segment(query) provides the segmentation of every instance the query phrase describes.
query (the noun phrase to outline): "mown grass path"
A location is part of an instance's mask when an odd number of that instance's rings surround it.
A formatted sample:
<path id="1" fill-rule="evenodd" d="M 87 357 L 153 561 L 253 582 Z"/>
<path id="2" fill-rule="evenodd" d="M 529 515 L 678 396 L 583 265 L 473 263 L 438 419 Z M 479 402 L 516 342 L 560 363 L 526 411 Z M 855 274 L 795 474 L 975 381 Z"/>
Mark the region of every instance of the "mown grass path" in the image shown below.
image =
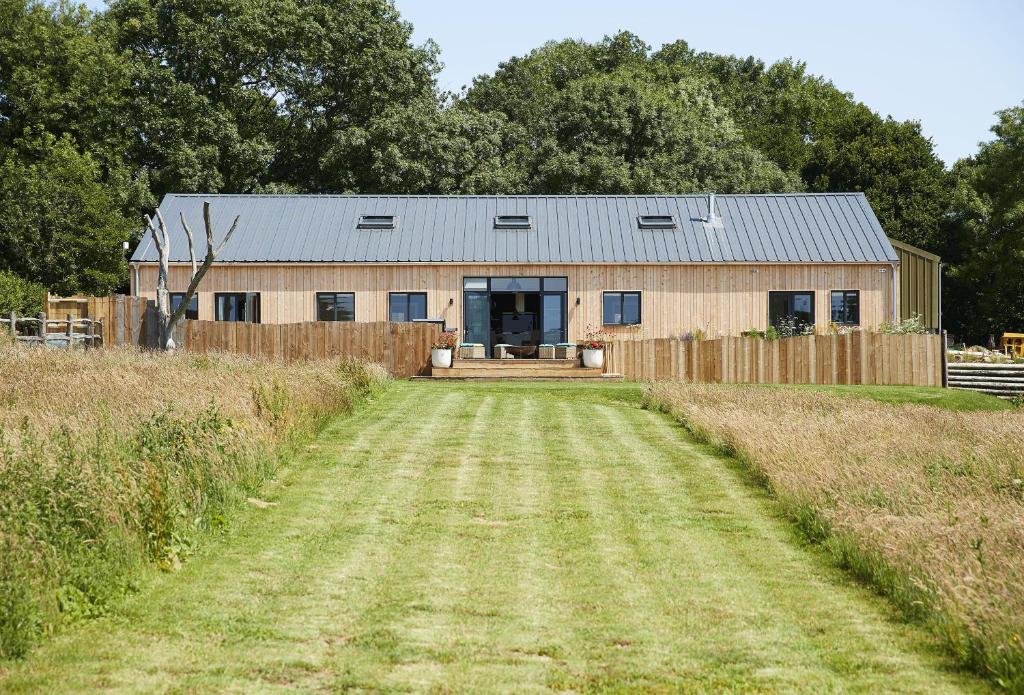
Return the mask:
<path id="1" fill-rule="evenodd" d="M 338 419 L 263 495 L 275 506 L 249 509 L 177 574 L 160 576 L 116 616 L 73 627 L 0 675 L 0 691 L 77 692 L 101 690 L 196 692 L 323 691 L 616 691 L 955 692 L 984 690 L 984 685 L 952 670 L 915 629 L 891 620 L 883 603 L 829 568 L 814 550 L 803 548 L 769 501 L 727 462 L 693 443 L 666 417 L 640 408 L 636 386 L 480 385 L 402 383 L 352 417 Z"/>

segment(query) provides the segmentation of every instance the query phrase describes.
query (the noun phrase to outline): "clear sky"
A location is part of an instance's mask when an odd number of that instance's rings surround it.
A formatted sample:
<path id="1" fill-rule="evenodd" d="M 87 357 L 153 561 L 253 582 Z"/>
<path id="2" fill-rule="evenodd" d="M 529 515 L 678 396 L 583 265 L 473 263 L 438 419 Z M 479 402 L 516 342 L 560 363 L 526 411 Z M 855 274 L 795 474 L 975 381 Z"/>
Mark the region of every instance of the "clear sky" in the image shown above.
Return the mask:
<path id="1" fill-rule="evenodd" d="M 445 69 L 440 78 L 441 88 L 457 91 L 479 74 L 492 72 L 501 60 L 524 53 L 548 40 L 571 37 L 595 40 L 624 28 L 633 32 L 655 48 L 681 38 L 697 49 L 737 55 L 753 55 L 770 62 L 787 56 L 803 60 L 812 72 L 823 76 L 885 116 L 919 120 L 947 165 L 975 151 L 979 141 L 989 139 L 995 111 L 1024 102 L 1024 0 L 868 0 L 837 2 L 826 0 L 562 0 L 395 0 L 400 13 L 414 25 L 417 43 L 431 37 L 440 45 Z M 102 7 L 102 0 L 88 0 L 92 7 Z"/>

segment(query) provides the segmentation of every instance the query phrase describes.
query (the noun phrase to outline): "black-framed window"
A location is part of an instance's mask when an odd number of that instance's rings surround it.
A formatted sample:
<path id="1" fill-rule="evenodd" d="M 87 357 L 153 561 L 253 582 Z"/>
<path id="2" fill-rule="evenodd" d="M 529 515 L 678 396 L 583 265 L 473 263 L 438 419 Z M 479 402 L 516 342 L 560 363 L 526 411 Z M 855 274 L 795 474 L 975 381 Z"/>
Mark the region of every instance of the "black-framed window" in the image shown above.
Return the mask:
<path id="1" fill-rule="evenodd" d="M 814 291 L 771 291 L 769 295 L 769 325 L 777 327 L 789 324 L 799 327 L 815 325 Z"/>
<path id="2" fill-rule="evenodd" d="M 427 293 L 391 292 L 389 296 L 389 322 L 404 322 L 427 318 Z"/>
<path id="3" fill-rule="evenodd" d="M 608 325 L 637 325 L 641 323 L 641 292 L 603 292 L 603 324 Z"/>
<path id="4" fill-rule="evenodd" d="M 859 325 L 860 321 L 860 290 L 835 290 L 831 292 L 831 320 L 833 323 L 846 325 Z"/>
<path id="5" fill-rule="evenodd" d="M 215 320 L 220 321 L 256 323 L 260 323 L 260 294 L 252 292 L 248 293 L 243 292 L 237 293 L 215 293 L 214 297 L 215 303 Z"/>
<path id="6" fill-rule="evenodd" d="M 355 294 L 350 292 L 317 292 L 316 297 L 317 321 L 355 321 Z"/>
<path id="7" fill-rule="evenodd" d="M 185 313 L 184 319 L 198 320 L 199 316 L 199 303 L 198 294 L 193 294 Z M 181 292 L 172 292 L 170 295 L 170 309 L 172 313 L 178 309 L 184 298 L 185 293 Z"/>

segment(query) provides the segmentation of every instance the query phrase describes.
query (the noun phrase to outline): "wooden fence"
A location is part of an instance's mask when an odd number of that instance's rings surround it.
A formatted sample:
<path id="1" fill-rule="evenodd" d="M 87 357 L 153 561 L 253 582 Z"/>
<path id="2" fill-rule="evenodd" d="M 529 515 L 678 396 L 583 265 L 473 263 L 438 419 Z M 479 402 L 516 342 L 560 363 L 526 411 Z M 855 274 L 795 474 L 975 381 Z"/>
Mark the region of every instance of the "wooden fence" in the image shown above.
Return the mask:
<path id="1" fill-rule="evenodd" d="M 184 346 L 190 352 L 204 353 L 214 351 L 236 353 L 275 359 L 300 360 L 344 356 L 382 363 L 394 377 L 401 378 L 428 373 L 431 344 L 440 332 L 440 327 L 432 324 L 375 322 L 371 323 L 343 322 L 312 322 L 288 324 L 251 324 L 236 322 L 189 321 L 185 321 Z"/>
<path id="2" fill-rule="evenodd" d="M 682 341 L 674 339 L 652 339 L 610 342 L 606 350 L 606 372 L 623 374 L 629 380 L 672 380 L 697 383 L 852 384 L 875 384 L 943 386 L 944 348 L 940 335 L 900 335 L 860 332 L 847 335 L 813 335 L 774 340 L 736 337 L 702 341 Z"/>
<path id="3" fill-rule="evenodd" d="M 122 295 L 114 295 L 102 297 L 57 297 L 48 295 L 46 302 L 46 313 L 51 316 L 70 316 L 76 319 L 90 319 L 102 323 L 102 340 L 105 345 L 131 345 L 148 348 L 157 347 L 158 337 L 155 302 L 144 298 Z M 175 336 L 180 345 L 181 333 Z"/>
<path id="4" fill-rule="evenodd" d="M 31 345 L 44 345 L 52 347 L 72 347 L 76 346 L 95 347 L 102 347 L 103 322 L 85 318 L 76 318 L 69 314 L 62 320 L 49 318 L 44 311 L 34 317 L 19 316 L 12 312 L 5 318 L 0 318 L 0 325 L 18 342 Z"/>

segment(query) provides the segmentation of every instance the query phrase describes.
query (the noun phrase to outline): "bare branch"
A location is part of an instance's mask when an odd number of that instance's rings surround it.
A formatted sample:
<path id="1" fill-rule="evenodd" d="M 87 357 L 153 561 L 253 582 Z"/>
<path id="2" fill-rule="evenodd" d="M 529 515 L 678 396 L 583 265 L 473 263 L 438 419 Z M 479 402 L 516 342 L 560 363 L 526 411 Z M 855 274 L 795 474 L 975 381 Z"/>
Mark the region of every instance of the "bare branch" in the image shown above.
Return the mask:
<path id="1" fill-rule="evenodd" d="M 197 271 L 197 261 L 194 243 L 194 239 L 193 234 L 184 216 L 183 212 L 179 211 L 180 220 L 184 229 L 188 242 L 191 263 L 192 271 L 192 276 L 194 277 Z"/>
<path id="2" fill-rule="evenodd" d="M 187 309 L 188 304 L 196 291 L 203 278 L 225 245 L 231 237 L 238 225 L 241 216 L 236 217 L 221 244 L 215 249 L 213 245 L 214 232 L 212 226 L 209 202 L 204 202 L 203 215 L 207 241 L 207 254 L 199 268 L 194 272 L 190 283 L 177 309 L 170 315 L 167 332 L 171 334 L 177 324 L 183 317 Z"/>
<path id="3" fill-rule="evenodd" d="M 203 208 L 203 212 L 207 243 L 207 258 L 215 254 L 213 243 L 213 229 L 211 220 L 210 207 L 209 201 L 204 201 Z"/>
<path id="4" fill-rule="evenodd" d="M 219 256 L 222 250 L 229 240 L 233 234 L 238 225 L 240 218 L 239 214 L 234 220 L 229 230 L 215 252 L 215 256 Z"/>
<path id="5" fill-rule="evenodd" d="M 157 230 L 152 219 L 149 215 L 145 215 L 145 221 L 157 248 L 158 254 L 161 258 L 163 255 L 163 237 Z"/>
<path id="6" fill-rule="evenodd" d="M 169 257 L 170 241 L 168 229 L 161 212 L 159 208 L 156 209 L 156 214 L 159 221 L 160 229 L 163 235 L 164 247 L 166 249 Z"/>

